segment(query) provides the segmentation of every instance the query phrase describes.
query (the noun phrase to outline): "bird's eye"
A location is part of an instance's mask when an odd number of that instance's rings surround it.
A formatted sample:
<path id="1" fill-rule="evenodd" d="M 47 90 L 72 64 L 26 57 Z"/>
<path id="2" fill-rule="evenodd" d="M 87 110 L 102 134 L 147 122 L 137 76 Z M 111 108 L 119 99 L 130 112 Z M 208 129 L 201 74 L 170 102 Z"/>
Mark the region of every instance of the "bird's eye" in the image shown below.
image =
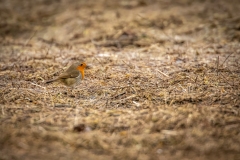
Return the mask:
<path id="1" fill-rule="evenodd" d="M 83 66 L 83 64 L 80 65 Z"/>

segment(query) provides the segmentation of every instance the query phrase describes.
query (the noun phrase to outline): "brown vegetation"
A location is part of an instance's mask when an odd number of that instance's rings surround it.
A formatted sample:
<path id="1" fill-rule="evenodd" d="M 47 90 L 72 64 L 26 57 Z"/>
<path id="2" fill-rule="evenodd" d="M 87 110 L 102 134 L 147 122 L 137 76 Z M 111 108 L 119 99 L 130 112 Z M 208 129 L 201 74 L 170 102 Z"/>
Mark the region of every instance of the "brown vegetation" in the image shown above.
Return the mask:
<path id="1" fill-rule="evenodd" d="M 34 1 L 2 0 L 0 4 L 0 110 L 0 159 L 146 159 L 239 159 L 240 155 L 240 60 L 240 19 L 239 14 L 240 6 L 238 0 L 232 1 L 177 0 L 163 1 L 144 0 L 119 1 L 105 0 L 95 1 L 53 0 L 49 1 L 39 0 Z M 59 75 L 73 61 L 84 61 L 88 64 L 84 79 L 79 86 L 71 90 L 58 83 L 46 84 L 44 82 Z"/>

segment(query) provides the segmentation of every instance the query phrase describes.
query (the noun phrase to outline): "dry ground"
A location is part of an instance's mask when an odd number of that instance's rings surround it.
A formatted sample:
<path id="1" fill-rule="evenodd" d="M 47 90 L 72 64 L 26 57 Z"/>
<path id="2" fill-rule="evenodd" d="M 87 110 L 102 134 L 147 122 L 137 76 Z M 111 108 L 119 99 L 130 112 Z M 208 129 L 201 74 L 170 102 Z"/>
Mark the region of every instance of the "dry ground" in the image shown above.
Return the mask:
<path id="1" fill-rule="evenodd" d="M 0 159 L 104 159 L 137 159 L 141 160 L 174 159 L 194 159 L 198 160 L 209 159 L 240 159 L 240 44 L 240 2 L 236 0 L 225 1 L 221 0 L 156 0 L 121 0 L 117 1 L 107 0 L 91 1 L 57 0 L 38 0 L 34 1 L 22 0 L 0 0 L 0 6 L 0 139 Z M 73 61 L 85 61 L 88 65 L 85 78 L 80 85 L 72 90 L 67 90 L 65 86 L 57 83 L 46 85 L 44 81 L 56 77 Z"/>

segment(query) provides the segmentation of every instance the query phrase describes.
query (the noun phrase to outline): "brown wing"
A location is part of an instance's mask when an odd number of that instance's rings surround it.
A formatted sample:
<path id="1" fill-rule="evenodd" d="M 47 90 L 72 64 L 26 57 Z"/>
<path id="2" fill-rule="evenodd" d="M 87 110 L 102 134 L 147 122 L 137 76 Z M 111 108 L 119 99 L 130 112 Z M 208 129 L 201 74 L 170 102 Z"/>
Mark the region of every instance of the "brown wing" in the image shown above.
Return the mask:
<path id="1" fill-rule="evenodd" d="M 60 75 L 59 75 L 58 79 L 63 79 L 70 78 L 74 78 L 78 77 L 80 73 L 79 72 L 78 70 L 73 70 L 75 71 L 69 71 L 65 73 L 63 73 Z"/>

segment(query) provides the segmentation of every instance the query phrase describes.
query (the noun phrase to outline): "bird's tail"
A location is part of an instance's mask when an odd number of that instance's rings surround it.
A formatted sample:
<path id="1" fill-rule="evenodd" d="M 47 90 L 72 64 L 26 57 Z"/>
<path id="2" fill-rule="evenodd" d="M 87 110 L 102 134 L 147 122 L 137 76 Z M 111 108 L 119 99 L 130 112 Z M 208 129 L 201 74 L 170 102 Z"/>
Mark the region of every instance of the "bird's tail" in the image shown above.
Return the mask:
<path id="1" fill-rule="evenodd" d="M 55 79 L 49 80 L 44 83 L 48 84 L 46 83 L 51 83 L 58 80 L 57 78 Z"/>

